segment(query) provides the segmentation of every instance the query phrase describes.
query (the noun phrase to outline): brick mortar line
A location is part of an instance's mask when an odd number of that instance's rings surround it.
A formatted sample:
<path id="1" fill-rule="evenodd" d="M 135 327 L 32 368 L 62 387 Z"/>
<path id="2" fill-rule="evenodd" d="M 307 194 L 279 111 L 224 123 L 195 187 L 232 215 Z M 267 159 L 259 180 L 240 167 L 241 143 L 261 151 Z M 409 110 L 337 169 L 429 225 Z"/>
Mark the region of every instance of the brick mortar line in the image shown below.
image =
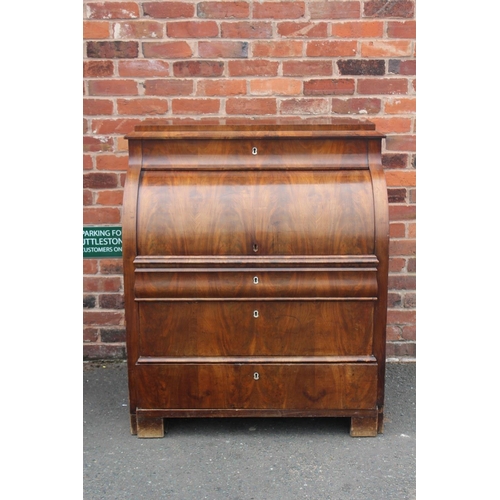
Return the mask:
<path id="1" fill-rule="evenodd" d="M 248 75 L 230 75 L 224 76 L 222 75 L 201 77 L 197 75 L 179 77 L 174 75 L 145 77 L 141 76 L 140 77 L 116 75 L 102 76 L 87 76 L 83 77 L 84 81 L 120 80 L 165 79 L 169 78 L 181 80 L 190 80 L 197 79 L 202 80 L 245 79 L 272 79 L 276 78 L 299 79 L 329 79 L 332 77 L 342 79 L 370 78 L 375 79 L 415 79 L 416 75 L 391 74 L 375 75 L 366 74 L 360 75 L 345 74 L 319 75 L 295 76 L 297 75 L 276 75 L 270 76 Z M 259 61 L 263 60 L 262 58 L 248 59 L 243 58 L 227 59 L 169 59 L 147 58 L 141 59 L 135 58 L 133 59 L 121 59 L 128 62 L 133 61 L 162 61 L 175 63 L 176 62 L 188 62 L 192 61 L 201 62 L 218 62 L 247 61 Z M 324 63 L 330 61 L 328 58 L 315 60 L 308 58 L 293 57 L 293 58 L 276 59 L 266 58 L 265 62 L 295 62 L 299 61 L 316 62 Z M 95 61 L 104 62 L 110 59 L 96 59 L 92 58 L 85 60 L 90 62 Z M 386 94 L 404 96 L 409 95 L 413 96 L 417 94 Z"/>
<path id="2" fill-rule="evenodd" d="M 191 42 L 196 44 L 200 42 L 233 42 L 248 43 L 250 49 L 252 44 L 270 42 L 301 42 L 306 45 L 310 42 L 356 42 L 361 45 L 364 42 L 395 41 L 408 41 L 412 49 L 410 55 L 397 54 L 376 56 L 374 55 L 364 56 L 359 52 L 360 45 L 358 45 L 357 53 L 353 56 L 324 56 L 327 57 L 356 57 L 368 59 L 386 58 L 405 59 L 416 59 L 414 52 L 414 46 L 415 42 L 411 39 L 382 39 L 377 37 L 363 38 L 336 38 L 318 37 L 305 39 L 285 38 L 276 38 L 274 37 L 262 39 L 250 38 L 223 38 L 216 37 L 207 39 L 197 38 L 125 38 L 83 39 L 84 44 L 91 43 L 124 42 L 122 43 L 135 42 L 141 45 L 142 50 L 142 43 L 157 43 L 180 42 Z M 307 54 L 292 57 L 315 58 L 321 56 L 311 56 Z M 141 52 L 142 58 L 148 58 Z M 84 56 L 87 59 L 100 59 L 98 58 L 91 58 Z M 251 57 L 242 57 L 239 59 L 246 59 Z M 252 56 L 260 59 L 260 56 Z"/>
<path id="3" fill-rule="evenodd" d="M 172 114 L 170 110 L 164 113 L 150 113 L 142 115 L 84 115 L 83 119 L 90 120 L 107 120 L 111 121 L 124 120 L 135 120 L 141 118 L 145 120 L 159 120 L 170 115 L 171 113 L 173 117 L 194 116 L 186 114 Z M 305 118 L 313 116 L 319 117 L 346 118 L 352 118 L 353 115 L 336 114 L 329 112 L 304 112 L 290 113 L 284 112 L 274 116 L 294 116 L 298 118 Z M 95 136 L 125 136 L 127 133 L 116 132 L 104 133 L 90 132 L 82 134 L 84 137 Z M 399 184 L 388 186 L 388 189 L 397 189 L 403 187 L 410 189 L 416 189 L 415 185 Z M 405 202 L 393 201 L 390 206 L 412 206 L 417 204 L 414 202 Z M 392 137 L 407 136 L 409 133 L 401 132 L 389 132 L 385 135 Z M 215 115 L 219 118 L 228 118 L 236 115 L 224 113 L 210 113 L 210 116 Z M 396 170 L 402 173 L 414 172 L 413 166 Z M 367 118 L 367 121 L 372 121 L 381 115 L 367 115 L 362 116 Z M 88 153 L 112 154 L 112 151 L 89 151 Z M 278 104 L 282 104 L 287 101 L 297 99 L 291 96 L 291 98 L 279 100 Z M 257 118 L 261 115 L 251 115 L 245 114 L 246 117 Z M 396 171 L 395 169 L 386 168 L 385 172 L 392 172 Z M 227 97 L 220 100 L 227 103 Z M 383 153 L 391 155 L 392 151 Z M 118 150 L 117 154 L 124 151 Z"/>
<path id="4" fill-rule="evenodd" d="M 329 96 L 307 96 L 296 94 L 278 97 L 274 94 L 264 95 L 251 95 L 241 94 L 233 96 L 180 96 L 178 97 L 174 96 L 166 98 L 162 96 L 137 96 L 129 98 L 124 97 L 123 100 L 160 100 L 165 101 L 171 99 L 176 99 L 188 101 L 199 100 L 238 99 L 268 99 L 270 98 L 282 101 L 297 99 L 314 100 L 328 100 L 333 98 Z M 104 119 L 115 120 L 147 119 L 153 117 L 160 117 L 165 115 L 165 113 L 151 114 L 120 114 L 87 115 L 83 115 L 84 119 L 94 120 L 92 119 L 100 120 Z M 412 115 L 392 115 L 388 116 L 382 113 L 355 115 L 346 113 L 340 114 L 330 111 L 321 113 L 312 113 L 324 116 L 329 116 L 341 118 L 353 117 L 355 116 L 365 118 L 370 122 L 370 119 L 383 118 L 391 119 L 412 118 Z M 386 132 L 387 136 L 400 136 L 417 135 L 414 131 L 398 132 Z M 412 167 L 399 169 L 389 168 L 385 170 L 392 172 L 398 172 L 417 171 Z M 298 113 L 298 116 L 309 116 L 309 113 Z M 232 116 L 223 113 L 219 116 L 222 117 Z M 345 98 L 343 96 L 334 98 L 339 99 Z M 91 132 L 83 135 L 94 135 Z M 350 99 L 359 99 L 357 96 Z M 201 114 L 196 116 L 202 118 Z M 245 116 L 254 116 L 254 114 L 249 115 Z M 416 186 L 407 186 L 411 188 Z M 93 95 L 90 99 L 94 99 Z M 259 116 L 256 113 L 255 117 Z"/>
<path id="5" fill-rule="evenodd" d="M 304 83 L 314 80 L 352 80 L 357 83 L 361 80 L 407 80 L 410 86 L 417 75 L 396 75 L 392 74 L 384 75 L 312 75 L 308 76 L 286 75 L 281 75 L 268 76 L 250 75 L 252 76 L 238 75 L 225 75 L 201 77 L 197 75 L 179 77 L 174 75 L 143 77 L 121 76 L 84 77 L 84 83 L 110 81 L 132 81 L 143 86 L 146 81 L 157 80 L 192 81 L 196 83 L 200 81 L 255 80 L 274 80 L 279 79 L 294 80 L 298 80 Z M 380 94 L 359 94 L 355 92 L 354 94 L 335 94 L 341 96 L 355 95 L 364 96 L 381 96 L 388 99 L 403 98 L 411 98 L 416 99 L 416 93 L 414 93 L 413 88 L 409 87 L 408 93 Z M 85 93 L 82 97 L 122 97 L 116 94 L 93 96 Z M 332 93 L 325 96 L 334 96 Z M 136 94 L 129 94 L 132 97 Z M 188 62 L 186 61 L 177 61 L 180 62 Z"/>
<path id="6" fill-rule="evenodd" d="M 134 94 L 126 94 L 122 95 L 112 94 L 108 95 L 104 94 L 88 95 L 89 94 L 82 95 L 83 99 L 87 99 L 107 101 L 114 101 L 120 99 L 129 100 L 145 98 L 146 99 L 152 99 L 193 98 L 216 98 L 249 97 L 261 97 L 265 95 L 261 94 L 250 94 L 233 94 L 229 95 L 225 94 L 198 95 L 194 94 L 186 95 L 182 95 L 142 94 L 144 95 Z M 346 99 L 365 99 L 385 97 L 388 99 L 398 99 L 405 98 L 406 94 L 338 94 L 312 95 L 299 93 L 301 94 L 265 94 L 269 97 L 274 97 L 282 99 L 288 97 L 292 98 L 301 97 L 313 99 L 329 99 L 333 98 Z M 366 113 L 367 116 L 383 116 L 388 118 L 405 117 L 412 118 L 416 117 L 416 112 L 386 113 L 381 110 L 375 113 Z M 269 78 L 263 77 L 254 80 L 269 80 Z M 279 77 L 279 79 L 286 79 L 286 77 Z M 83 115 L 86 116 L 98 116 L 96 115 Z M 346 116 L 350 113 L 342 113 Z M 242 78 L 236 80 L 246 80 Z M 220 80 L 210 80 L 214 82 Z M 384 100 L 382 104 L 387 104 Z M 142 116 L 140 115 L 130 115 L 133 116 Z"/>
<path id="7" fill-rule="evenodd" d="M 191 100 L 200 99 L 217 99 L 226 100 L 229 98 L 249 98 L 260 97 L 275 98 L 281 102 L 288 100 L 301 99 L 314 100 L 328 100 L 332 98 L 328 97 L 323 97 L 296 95 L 291 95 L 284 97 L 277 97 L 274 95 L 248 95 L 244 94 L 235 96 L 190 96 L 189 98 L 181 97 L 173 97 L 165 98 L 161 96 L 152 96 L 146 95 L 128 99 L 124 97 L 124 100 L 156 100 L 167 101 L 173 99 Z M 114 120 L 125 119 L 129 120 L 141 118 L 148 119 L 159 119 L 164 116 L 169 112 L 165 113 L 129 114 L 121 114 L 117 113 L 97 115 L 83 115 L 83 118 L 90 120 L 101 120 L 105 119 Z M 341 114 L 329 112 L 313 113 L 285 113 L 286 115 L 301 116 L 307 117 L 311 115 L 345 118 L 352 118 L 354 114 Z M 392 115 L 388 116 L 382 113 L 367 114 L 358 115 L 370 120 L 370 119 L 383 118 L 389 119 L 394 118 L 398 119 L 403 118 L 414 118 L 410 115 Z M 386 171 L 391 172 L 400 172 L 417 171 L 412 166 L 403 168 L 387 168 Z M 417 135 L 412 132 L 387 132 L 387 136 L 412 135 Z M 404 206 L 405 202 L 394 202 L 393 205 L 400 205 Z M 220 117 L 232 116 L 221 112 Z M 91 132 L 83 135 L 97 135 Z M 399 186 L 387 186 L 390 188 L 395 188 Z M 414 188 L 417 186 L 404 186 L 410 188 Z M 109 135 L 107 134 L 96 134 L 99 135 Z M 177 114 L 174 116 L 182 116 Z"/>
<path id="8" fill-rule="evenodd" d="M 389 94 L 362 94 L 357 93 L 349 94 L 305 94 L 301 92 L 296 94 L 278 94 L 274 93 L 266 94 L 252 94 L 216 95 L 198 95 L 194 94 L 184 95 L 138 94 L 125 94 L 121 95 L 113 94 L 101 94 L 91 95 L 87 94 L 83 95 L 83 99 L 111 100 L 118 99 L 126 99 L 130 100 L 144 98 L 169 99 L 196 99 L 204 98 L 208 99 L 223 98 L 263 98 L 263 97 L 280 99 L 293 98 L 324 99 L 364 99 L 377 98 L 382 99 Z M 385 113 L 381 110 L 376 113 L 366 113 L 367 116 L 381 116 L 389 118 L 405 117 L 412 118 L 416 117 L 416 113 L 393 113 L 389 114 Z M 408 94 L 390 94 L 395 98 L 399 98 Z M 271 79 L 263 77 L 255 80 L 269 80 Z M 404 133 L 416 135 L 416 132 L 410 131 Z M 346 113 L 341 114 L 347 116 L 352 116 L 352 114 Z M 142 115 L 130 115 L 133 116 L 144 116 Z M 86 116 L 96 116 L 94 115 L 83 115 Z M 366 115 L 362 114 L 360 116 Z"/>
<path id="9" fill-rule="evenodd" d="M 166 112 L 164 113 L 152 113 L 137 115 L 124 115 L 120 114 L 102 115 L 84 115 L 83 118 L 90 120 L 132 120 L 140 118 L 158 120 L 170 113 Z M 333 113 L 330 111 L 317 113 L 313 112 L 309 113 L 305 112 L 297 113 L 283 113 L 279 115 L 301 116 L 305 117 L 313 115 L 343 118 L 352 118 L 354 115 Z M 384 170 L 390 172 L 412 172 L 416 170 L 412 167 L 408 167 L 400 169 L 393 169 L 389 168 Z M 91 131 L 83 136 L 120 135 L 127 135 L 125 134 L 115 132 L 100 134 Z M 394 137 L 412 135 L 412 133 L 406 132 L 387 132 L 387 136 Z M 286 101 L 300 99 L 310 99 L 306 97 L 296 96 L 291 96 L 283 99 L 278 99 L 280 104 Z M 392 202 L 391 206 L 400 206 L 415 205 L 415 202 Z M 362 116 L 367 118 L 368 121 L 378 118 L 385 115 L 379 115 L 363 114 Z M 389 189 L 396 189 L 399 187 L 406 187 L 409 189 L 416 188 L 416 186 L 410 186 L 404 184 L 400 185 L 388 186 Z M 218 114 L 220 118 L 226 118 L 232 116 L 225 113 L 209 113 L 212 114 Z M 155 96 L 148 96 L 143 99 L 155 99 Z M 227 97 L 221 97 L 221 101 L 227 102 Z M 395 118 L 406 118 L 406 117 L 394 115 Z M 111 153 L 111 151 L 103 151 L 102 154 Z M 186 113 L 172 115 L 175 116 L 182 116 Z M 99 151 L 89 151 L 89 153 L 99 153 Z M 245 115 L 256 117 L 260 115 Z"/>
<path id="10" fill-rule="evenodd" d="M 299 41 L 305 44 L 309 42 L 352 42 L 357 41 L 360 45 L 364 42 L 376 42 L 385 41 L 400 42 L 407 41 L 410 45 L 413 52 L 409 55 L 396 55 L 386 57 L 394 57 L 417 58 L 414 54 L 414 49 L 415 43 L 414 39 L 402 38 L 391 38 L 369 37 L 358 38 L 356 37 L 351 38 L 320 37 L 299 38 L 289 37 L 281 37 L 260 38 L 230 38 L 222 37 L 200 38 L 196 37 L 188 38 L 179 37 L 149 38 L 134 38 L 130 37 L 124 38 L 108 37 L 110 38 L 83 39 L 84 44 L 91 42 L 97 43 L 104 42 L 123 42 L 152 43 L 181 42 L 181 41 L 198 43 L 199 42 L 227 42 L 260 43 L 281 41 L 286 42 Z M 359 53 L 359 57 L 374 58 L 379 56 L 363 56 Z M 304 53 L 304 57 L 316 57 L 314 56 L 308 56 Z"/>

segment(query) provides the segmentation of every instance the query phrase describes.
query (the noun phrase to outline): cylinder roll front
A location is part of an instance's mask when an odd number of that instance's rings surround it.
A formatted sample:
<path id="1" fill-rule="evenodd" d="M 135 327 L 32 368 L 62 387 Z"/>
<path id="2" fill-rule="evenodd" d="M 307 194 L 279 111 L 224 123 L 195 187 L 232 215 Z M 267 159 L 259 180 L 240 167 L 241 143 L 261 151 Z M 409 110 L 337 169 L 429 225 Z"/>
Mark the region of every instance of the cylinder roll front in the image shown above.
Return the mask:
<path id="1" fill-rule="evenodd" d="M 373 196 L 369 169 L 339 171 L 303 171 L 267 170 L 253 171 L 250 175 L 243 171 L 192 171 L 152 170 L 144 171 L 141 177 L 137 213 L 137 255 L 366 255 L 374 253 L 374 227 Z"/>

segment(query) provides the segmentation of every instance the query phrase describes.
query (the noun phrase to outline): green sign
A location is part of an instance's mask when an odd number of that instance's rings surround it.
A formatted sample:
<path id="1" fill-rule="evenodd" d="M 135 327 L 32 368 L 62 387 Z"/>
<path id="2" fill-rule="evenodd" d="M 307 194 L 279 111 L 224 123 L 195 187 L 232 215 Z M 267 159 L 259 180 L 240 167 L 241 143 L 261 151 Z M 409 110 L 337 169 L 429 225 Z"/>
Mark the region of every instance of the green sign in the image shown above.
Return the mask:
<path id="1" fill-rule="evenodd" d="M 83 258 L 89 258 L 112 257 L 122 257 L 122 227 L 83 227 Z"/>

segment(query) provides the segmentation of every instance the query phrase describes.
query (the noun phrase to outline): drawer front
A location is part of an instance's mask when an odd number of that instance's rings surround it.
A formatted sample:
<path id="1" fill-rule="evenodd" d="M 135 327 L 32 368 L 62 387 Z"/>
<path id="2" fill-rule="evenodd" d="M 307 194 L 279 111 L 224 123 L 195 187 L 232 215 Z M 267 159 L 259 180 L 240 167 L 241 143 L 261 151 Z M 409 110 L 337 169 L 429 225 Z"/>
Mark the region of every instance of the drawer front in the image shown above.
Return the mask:
<path id="1" fill-rule="evenodd" d="M 368 169 L 366 139 L 352 139 L 348 140 L 300 139 L 295 138 L 283 139 L 240 139 L 234 140 L 179 140 L 159 141 L 149 140 L 143 142 L 143 168 L 148 169 L 232 169 L 297 168 L 319 168 Z"/>
<path id="2" fill-rule="evenodd" d="M 270 271 L 257 269 L 250 271 L 220 270 L 208 271 L 182 270 L 144 270 L 140 269 L 135 272 L 135 296 L 139 299 L 179 298 L 194 299 L 220 299 L 277 297 L 281 298 L 306 297 L 317 298 L 352 297 L 375 298 L 377 294 L 376 270 L 351 269 L 353 270 L 287 271 L 274 270 Z"/>
<path id="3" fill-rule="evenodd" d="M 144 366 L 136 366 L 137 380 L 138 408 L 145 409 L 232 409 L 236 408 L 247 409 L 372 409 L 376 407 L 377 380 L 377 364 L 342 364 L 201 364 L 185 365 L 179 364 Z"/>
<path id="4" fill-rule="evenodd" d="M 373 315 L 374 302 L 370 301 L 238 301 L 210 302 L 160 302 L 141 302 L 139 306 L 140 340 L 140 355 L 153 357 L 170 356 L 260 356 L 264 355 L 303 356 L 331 355 L 335 356 L 372 355 Z"/>

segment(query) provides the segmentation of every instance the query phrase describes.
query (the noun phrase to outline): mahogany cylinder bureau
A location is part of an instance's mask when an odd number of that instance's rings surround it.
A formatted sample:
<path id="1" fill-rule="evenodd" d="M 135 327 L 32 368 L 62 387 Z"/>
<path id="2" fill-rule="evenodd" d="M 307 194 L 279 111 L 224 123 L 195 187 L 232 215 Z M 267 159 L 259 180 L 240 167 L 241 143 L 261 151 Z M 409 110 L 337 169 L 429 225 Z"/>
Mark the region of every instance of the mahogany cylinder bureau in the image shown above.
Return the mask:
<path id="1" fill-rule="evenodd" d="M 131 432 L 139 437 L 163 437 L 165 417 L 350 417 L 352 436 L 374 436 L 383 429 L 388 257 L 388 212 L 386 184 L 381 163 L 382 134 L 376 132 L 374 124 L 365 121 L 330 120 L 298 123 L 249 121 L 245 124 L 140 125 L 129 136 L 129 163 L 123 205 L 123 251 Z"/>

